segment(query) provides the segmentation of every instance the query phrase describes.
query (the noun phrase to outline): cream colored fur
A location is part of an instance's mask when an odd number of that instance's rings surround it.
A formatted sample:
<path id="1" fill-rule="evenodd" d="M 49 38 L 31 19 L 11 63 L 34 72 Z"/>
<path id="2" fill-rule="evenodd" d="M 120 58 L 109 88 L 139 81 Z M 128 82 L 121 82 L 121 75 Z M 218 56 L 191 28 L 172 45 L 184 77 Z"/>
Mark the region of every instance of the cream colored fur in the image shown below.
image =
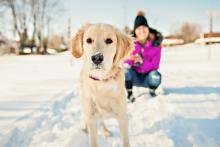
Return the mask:
<path id="1" fill-rule="evenodd" d="M 107 137 L 111 134 L 105 126 L 104 121 L 105 119 L 113 117 L 118 121 L 122 142 L 122 147 L 129 147 L 128 121 L 126 107 L 126 93 L 124 79 L 124 70 L 119 68 L 119 64 L 124 57 L 129 54 L 133 46 L 131 39 L 129 36 L 121 32 L 113 26 L 106 24 L 87 24 L 80 29 L 76 35 L 72 40 L 72 53 L 74 57 L 78 58 L 82 57 L 83 61 L 83 66 L 81 71 L 80 84 L 80 94 L 83 112 L 85 117 L 85 123 L 88 130 L 90 141 L 91 147 L 97 147 L 97 125 L 99 121 L 103 128 L 104 133 Z M 92 63 L 91 56 L 97 52 L 103 53 L 104 58 L 102 64 L 98 67 Z M 100 82 L 90 78 L 90 76 L 94 76 L 100 79 Z M 112 44 L 107 44 L 106 41 L 107 38 L 112 40 Z M 92 39 L 92 43 L 88 43 L 87 40 L 88 38 Z M 101 80 L 106 79 L 108 80 Z"/>

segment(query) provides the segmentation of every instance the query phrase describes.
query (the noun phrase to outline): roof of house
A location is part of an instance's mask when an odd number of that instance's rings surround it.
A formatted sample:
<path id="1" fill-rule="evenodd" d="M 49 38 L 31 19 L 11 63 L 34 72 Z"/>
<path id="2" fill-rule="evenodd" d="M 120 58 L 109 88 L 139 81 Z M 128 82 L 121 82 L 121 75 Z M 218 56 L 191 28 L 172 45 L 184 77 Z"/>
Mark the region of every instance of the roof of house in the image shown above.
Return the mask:
<path id="1" fill-rule="evenodd" d="M 220 37 L 220 33 L 216 32 L 217 33 L 206 33 L 202 34 L 202 36 L 200 37 L 205 38 L 216 37 Z"/>

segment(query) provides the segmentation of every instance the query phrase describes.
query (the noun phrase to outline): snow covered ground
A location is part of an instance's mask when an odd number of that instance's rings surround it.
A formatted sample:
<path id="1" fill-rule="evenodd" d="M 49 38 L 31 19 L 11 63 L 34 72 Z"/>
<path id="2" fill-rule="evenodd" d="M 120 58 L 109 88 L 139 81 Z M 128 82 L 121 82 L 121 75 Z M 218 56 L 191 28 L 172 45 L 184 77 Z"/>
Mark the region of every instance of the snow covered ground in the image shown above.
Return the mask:
<path id="1" fill-rule="evenodd" d="M 146 89 L 135 89 L 135 93 L 138 97 L 136 102 L 132 104 L 128 104 L 129 128 L 130 143 L 132 147 L 202 147 L 220 147 L 220 44 L 205 46 L 200 46 L 193 44 L 188 45 L 171 47 L 164 48 L 160 70 L 163 76 L 163 82 L 162 86 L 165 90 L 165 94 L 159 95 L 155 98 L 150 98 Z M 80 61 L 71 62 L 69 52 L 52 56 L 0 56 L 0 146 L 5 147 L 88 147 L 89 142 L 88 137 L 81 129 L 82 113 L 81 113 L 77 82 L 81 65 Z M 115 120 L 111 119 L 106 122 L 113 135 L 109 138 L 99 137 L 99 143 L 101 147 L 120 147 L 120 142 L 119 131 Z"/>

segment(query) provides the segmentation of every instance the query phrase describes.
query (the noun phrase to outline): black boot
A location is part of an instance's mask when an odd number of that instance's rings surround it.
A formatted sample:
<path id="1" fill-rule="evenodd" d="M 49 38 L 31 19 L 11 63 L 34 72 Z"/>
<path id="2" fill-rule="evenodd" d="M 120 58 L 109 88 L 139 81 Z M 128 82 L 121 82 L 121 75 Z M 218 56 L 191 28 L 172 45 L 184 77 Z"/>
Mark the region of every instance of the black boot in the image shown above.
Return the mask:
<path id="1" fill-rule="evenodd" d="M 127 94 L 128 102 L 133 102 L 131 103 L 135 102 L 135 97 L 133 95 L 132 89 L 127 89 L 128 95 Z"/>
<path id="2" fill-rule="evenodd" d="M 156 97 L 157 96 L 155 92 L 156 91 L 156 87 L 149 87 L 149 93 L 151 96 L 152 97 Z"/>
<path id="3" fill-rule="evenodd" d="M 133 95 L 132 89 L 133 85 L 132 81 L 127 81 L 125 82 L 127 93 L 127 97 L 129 101 L 133 103 L 135 101 L 135 97 Z"/>
<path id="4" fill-rule="evenodd" d="M 156 97 L 157 96 L 155 92 L 155 89 L 150 89 L 149 92 L 151 96 L 152 97 Z"/>

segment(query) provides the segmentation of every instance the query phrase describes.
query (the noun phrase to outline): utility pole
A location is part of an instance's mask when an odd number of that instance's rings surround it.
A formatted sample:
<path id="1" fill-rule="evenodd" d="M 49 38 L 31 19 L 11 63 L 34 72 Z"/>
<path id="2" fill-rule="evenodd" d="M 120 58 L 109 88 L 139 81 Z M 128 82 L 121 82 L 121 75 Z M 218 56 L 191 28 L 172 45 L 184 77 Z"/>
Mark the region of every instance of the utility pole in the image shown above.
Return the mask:
<path id="1" fill-rule="evenodd" d="M 218 16 L 219 15 L 219 11 L 211 10 L 209 12 L 208 10 L 209 24 L 209 32 L 208 37 L 210 37 L 208 38 L 213 37 L 213 32 L 214 34 L 213 29 L 213 23 L 214 17 Z M 211 46 L 209 46 L 208 53 L 208 60 L 211 60 L 211 56 L 212 52 L 211 54 L 212 50 L 211 52 Z"/>
<path id="2" fill-rule="evenodd" d="M 208 38 L 212 37 L 213 35 L 212 36 L 213 32 L 213 12 L 211 9 L 208 13 L 209 23 L 209 29 Z M 211 48 L 209 45 L 208 52 L 208 60 L 211 60 Z M 210 41 L 211 43 L 211 40 Z"/>
<path id="3" fill-rule="evenodd" d="M 210 10 L 208 13 L 209 21 L 209 34 L 211 35 L 213 32 L 213 11 Z"/>
<path id="4" fill-rule="evenodd" d="M 71 30 L 72 32 L 71 28 L 72 30 L 71 25 L 71 17 L 68 18 L 67 31 L 67 36 L 68 46 L 70 50 L 71 37 Z"/>

